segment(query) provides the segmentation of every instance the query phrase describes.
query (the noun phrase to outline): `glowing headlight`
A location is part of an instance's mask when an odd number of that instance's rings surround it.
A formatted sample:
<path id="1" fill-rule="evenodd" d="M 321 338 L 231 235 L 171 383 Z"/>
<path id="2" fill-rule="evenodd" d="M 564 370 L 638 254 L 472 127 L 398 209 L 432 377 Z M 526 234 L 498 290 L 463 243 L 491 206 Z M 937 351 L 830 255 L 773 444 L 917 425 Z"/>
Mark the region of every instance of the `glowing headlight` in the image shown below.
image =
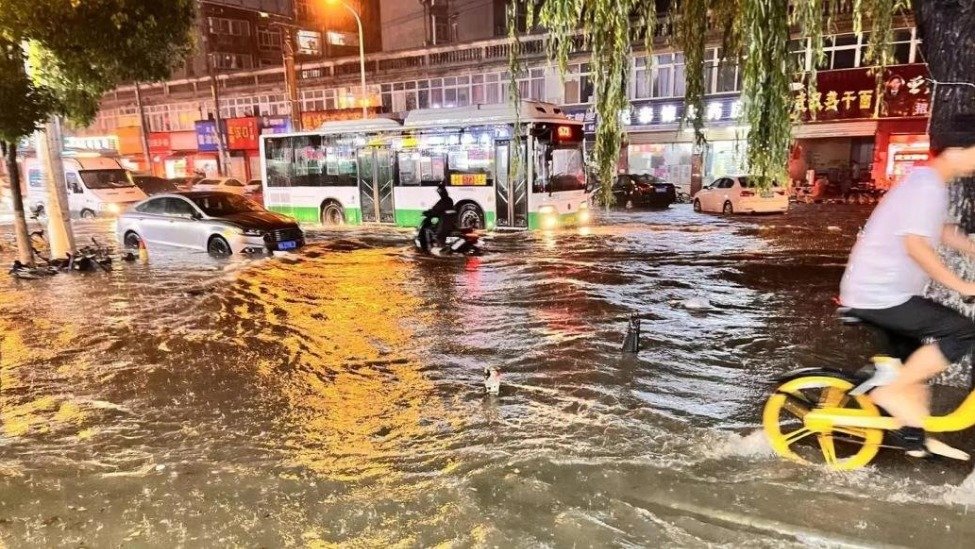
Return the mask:
<path id="1" fill-rule="evenodd" d="M 112 214 L 116 214 L 120 213 L 121 209 L 119 205 L 115 203 L 110 203 L 105 206 L 105 210 Z"/>
<path id="2" fill-rule="evenodd" d="M 264 232 L 261 229 L 247 228 L 242 230 L 242 234 L 245 236 L 260 237 L 264 236 Z"/>
<path id="3" fill-rule="evenodd" d="M 578 213 L 578 219 L 579 223 L 584 224 L 588 223 L 591 219 L 591 215 L 588 207 L 581 207 Z"/>
<path id="4" fill-rule="evenodd" d="M 541 224 L 543 229 L 553 229 L 557 227 L 558 221 L 558 217 L 555 208 L 549 205 L 550 206 L 543 206 L 539 208 L 539 214 L 541 218 Z"/>

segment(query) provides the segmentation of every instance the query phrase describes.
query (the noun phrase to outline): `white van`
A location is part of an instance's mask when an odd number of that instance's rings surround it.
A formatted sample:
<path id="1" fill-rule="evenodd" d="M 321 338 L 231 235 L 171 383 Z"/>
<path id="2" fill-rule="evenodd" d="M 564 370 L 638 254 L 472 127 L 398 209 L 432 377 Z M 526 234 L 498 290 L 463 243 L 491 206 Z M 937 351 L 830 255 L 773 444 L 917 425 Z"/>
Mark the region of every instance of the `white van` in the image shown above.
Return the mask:
<path id="1" fill-rule="evenodd" d="M 125 210 L 129 206 L 146 198 L 144 192 L 134 185 L 129 173 L 115 159 L 100 157 L 94 158 L 64 158 L 63 162 L 70 211 L 72 215 L 84 218 L 93 218 L 101 216 L 114 216 Z M 35 157 L 26 161 L 27 195 L 27 207 L 33 210 L 40 204 L 46 207 L 47 197 L 46 186 L 40 164 Z"/>

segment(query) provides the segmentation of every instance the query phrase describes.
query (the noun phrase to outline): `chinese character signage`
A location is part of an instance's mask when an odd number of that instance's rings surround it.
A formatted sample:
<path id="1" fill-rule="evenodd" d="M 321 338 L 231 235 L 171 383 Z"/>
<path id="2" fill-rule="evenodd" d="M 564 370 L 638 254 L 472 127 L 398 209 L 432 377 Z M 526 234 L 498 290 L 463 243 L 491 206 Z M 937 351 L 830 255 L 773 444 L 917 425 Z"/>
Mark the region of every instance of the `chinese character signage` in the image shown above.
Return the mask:
<path id="1" fill-rule="evenodd" d="M 273 116 L 263 116 L 261 119 L 261 134 L 274 134 L 287 133 L 291 131 L 291 124 L 290 117 L 285 115 L 277 115 Z"/>
<path id="2" fill-rule="evenodd" d="M 362 111 L 359 107 L 354 109 L 339 109 L 327 111 L 307 111 L 301 113 L 302 127 L 305 131 L 309 131 L 317 129 L 325 122 L 329 121 L 361 119 Z M 380 113 L 381 107 L 367 107 L 367 113 L 373 116 Z"/>
<path id="3" fill-rule="evenodd" d="M 926 66 L 922 64 L 894 66 L 886 69 L 879 93 L 875 76 L 866 69 L 854 69 L 818 72 L 816 91 L 811 91 L 805 83 L 793 93 L 792 120 L 799 122 L 872 118 L 876 116 L 887 118 L 925 117 L 929 115 L 931 97 L 928 82 L 928 72 Z"/>
<path id="4" fill-rule="evenodd" d="M 218 152 L 219 148 L 216 122 L 212 120 L 195 121 L 195 126 L 197 137 L 197 150 L 200 152 Z"/>
<path id="5" fill-rule="evenodd" d="M 676 126 L 694 117 L 695 113 L 693 108 L 686 108 L 682 100 L 667 99 L 665 100 L 633 100 L 629 108 L 620 113 L 620 119 L 623 126 L 635 129 L 645 129 L 659 127 Z M 736 96 L 724 96 L 720 97 L 706 98 L 704 102 L 704 118 L 708 124 L 722 124 L 733 123 L 741 117 L 742 112 L 741 99 Z M 568 107 L 563 109 L 567 116 L 583 123 L 585 133 L 595 133 L 597 117 L 593 107 Z"/>
<path id="6" fill-rule="evenodd" d="M 248 117 L 244 118 L 235 118 L 226 120 L 228 150 L 254 150 L 258 149 L 258 140 L 259 134 L 258 123 L 258 119 L 253 117 Z"/>
<path id="7" fill-rule="evenodd" d="M 170 136 L 168 133 L 156 132 L 148 134 L 148 147 L 150 153 L 168 153 L 171 149 Z"/>
<path id="8" fill-rule="evenodd" d="M 305 30 L 299 30 L 297 33 L 297 53 L 303 55 L 312 55 L 317 56 L 322 54 L 322 36 L 320 32 Z"/>

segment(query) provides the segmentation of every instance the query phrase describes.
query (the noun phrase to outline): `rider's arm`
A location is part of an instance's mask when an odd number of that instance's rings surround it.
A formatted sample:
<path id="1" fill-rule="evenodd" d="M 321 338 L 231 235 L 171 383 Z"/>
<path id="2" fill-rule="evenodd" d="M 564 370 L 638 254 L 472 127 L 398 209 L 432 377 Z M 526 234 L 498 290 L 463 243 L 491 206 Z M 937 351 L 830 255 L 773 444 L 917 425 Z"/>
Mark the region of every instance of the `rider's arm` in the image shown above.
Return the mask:
<path id="1" fill-rule="evenodd" d="M 975 241 L 971 240 L 961 229 L 958 225 L 952 224 L 945 224 L 942 234 L 942 243 L 947 246 L 957 251 L 964 253 L 968 255 L 975 256 Z"/>
<path id="2" fill-rule="evenodd" d="M 964 281 L 950 270 L 941 260 L 938 254 L 932 247 L 926 237 L 913 234 L 908 234 L 903 237 L 908 255 L 935 281 L 950 289 L 965 295 L 975 295 L 975 284 Z"/>

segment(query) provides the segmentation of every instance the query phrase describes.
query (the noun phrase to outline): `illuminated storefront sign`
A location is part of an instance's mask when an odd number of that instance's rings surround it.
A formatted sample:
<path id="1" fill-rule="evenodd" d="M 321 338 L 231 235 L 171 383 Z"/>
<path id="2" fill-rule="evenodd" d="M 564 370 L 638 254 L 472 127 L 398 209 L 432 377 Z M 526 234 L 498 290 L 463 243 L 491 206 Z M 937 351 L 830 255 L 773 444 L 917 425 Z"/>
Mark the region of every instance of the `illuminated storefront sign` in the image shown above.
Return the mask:
<path id="1" fill-rule="evenodd" d="M 322 37 L 321 32 L 305 30 L 299 30 L 297 33 L 297 53 L 303 55 L 313 55 L 317 56 L 322 54 Z"/>
<path id="2" fill-rule="evenodd" d="M 636 100 L 631 102 L 631 107 L 620 112 L 621 123 L 633 130 L 648 130 L 658 126 L 670 126 L 679 124 L 684 120 L 692 118 L 695 114 L 692 108 L 686 108 L 682 100 Z M 704 106 L 705 120 L 712 123 L 734 123 L 741 117 L 742 107 L 740 98 L 736 96 L 705 98 Z M 563 108 L 567 116 L 584 123 L 585 133 L 595 133 L 597 116 L 593 107 L 584 108 Z"/>
<path id="3" fill-rule="evenodd" d="M 922 64 L 892 66 L 886 69 L 879 95 L 875 76 L 866 69 L 854 69 L 818 72 L 816 91 L 812 91 L 806 84 L 801 84 L 794 90 L 792 112 L 793 120 L 798 122 L 826 121 L 843 119 L 886 118 L 924 117 L 929 115 L 931 101 L 927 67 Z"/>
<path id="4" fill-rule="evenodd" d="M 258 142 L 259 132 L 257 118 L 252 117 L 236 118 L 226 120 L 228 150 L 256 150 L 259 146 Z"/>

